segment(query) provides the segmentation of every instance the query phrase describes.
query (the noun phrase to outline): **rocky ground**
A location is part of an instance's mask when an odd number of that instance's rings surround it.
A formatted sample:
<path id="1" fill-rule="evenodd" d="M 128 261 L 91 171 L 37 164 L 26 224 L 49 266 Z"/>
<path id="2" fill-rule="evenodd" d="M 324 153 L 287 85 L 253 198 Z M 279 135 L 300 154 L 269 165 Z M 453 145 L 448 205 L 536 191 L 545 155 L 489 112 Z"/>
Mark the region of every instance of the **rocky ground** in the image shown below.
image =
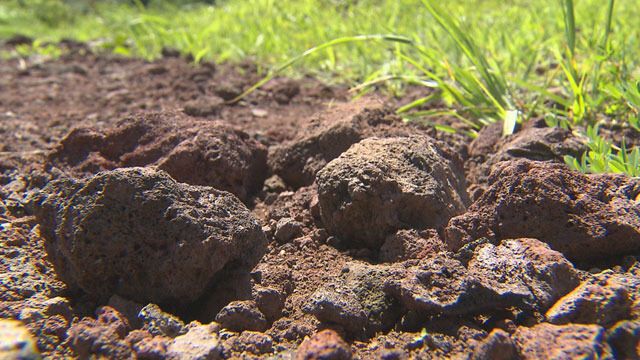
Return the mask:
<path id="1" fill-rule="evenodd" d="M 501 125 L 489 126 L 473 141 L 460 134 L 444 133 L 399 119 L 392 106 L 422 94 L 414 88 L 401 101 L 373 95 L 349 102 L 343 87 L 328 87 L 312 79 L 291 80 L 280 77 L 236 104 L 226 103 L 260 78 L 252 64 L 194 66 L 169 49 L 155 63 L 94 53 L 84 45 L 66 41 L 61 59 L 0 59 L 0 358 L 164 359 L 640 359 L 640 180 L 616 175 L 582 175 L 561 165 L 564 154 L 581 155 L 585 146 L 573 133 L 532 121 L 520 127 L 515 134 L 501 138 Z M 640 134 L 626 129 L 627 143 L 640 144 Z"/>

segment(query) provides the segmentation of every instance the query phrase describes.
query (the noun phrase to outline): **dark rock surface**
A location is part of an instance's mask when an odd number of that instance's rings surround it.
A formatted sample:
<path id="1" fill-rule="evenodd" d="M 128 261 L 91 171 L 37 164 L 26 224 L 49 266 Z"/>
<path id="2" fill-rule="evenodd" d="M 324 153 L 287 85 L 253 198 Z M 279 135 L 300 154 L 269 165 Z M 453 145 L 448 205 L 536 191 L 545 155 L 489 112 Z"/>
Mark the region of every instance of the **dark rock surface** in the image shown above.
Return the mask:
<path id="1" fill-rule="evenodd" d="M 455 155 L 450 153 L 435 140 L 427 135 L 389 138 L 369 138 L 355 145 L 325 166 L 317 175 L 319 205 L 323 223 L 330 233 L 347 241 L 354 247 L 361 246 L 375 250 L 379 249 L 386 235 L 405 227 L 442 229 L 450 218 L 463 212 L 468 201 L 464 184 L 461 165 Z"/>
<path id="2" fill-rule="evenodd" d="M 245 133 L 234 129 L 224 123 L 196 120 L 182 114 L 169 112 L 126 118 L 120 121 L 111 129 L 104 131 L 88 128 L 76 128 L 64 137 L 56 148 L 48 157 L 50 163 L 78 174 L 92 173 L 102 170 L 109 170 L 119 167 L 154 166 L 165 171 L 178 181 L 194 185 L 204 185 L 231 192 L 243 201 L 247 200 L 250 195 L 261 190 L 267 171 L 266 159 L 267 151 L 265 147 Z"/>
<path id="3" fill-rule="evenodd" d="M 407 230 L 403 229 L 386 237 L 383 244 L 380 249 L 379 260 L 383 262 L 398 262 L 413 259 L 420 259 L 439 252 L 446 250 L 446 244 L 442 241 L 438 232 L 433 229 L 429 229 L 418 231 L 414 229 Z"/>
<path id="4" fill-rule="evenodd" d="M 69 346 L 79 358 L 101 357 L 123 359 L 135 359 L 134 355 L 130 347 L 124 340 L 125 337 L 129 330 L 129 326 L 124 317 L 116 311 L 108 307 L 100 307 L 96 312 L 97 319 L 86 317 L 71 326 L 67 332 Z"/>
<path id="5" fill-rule="evenodd" d="M 361 140 L 373 136 L 407 136 L 419 132 L 418 127 L 413 124 L 403 124 L 397 116 L 379 100 L 374 98 L 362 98 L 357 101 L 344 104 L 315 114 L 298 132 L 297 136 L 290 142 L 269 149 L 269 165 L 273 172 L 281 177 L 286 183 L 295 188 L 312 184 L 315 179 L 316 173 L 332 160 Z"/>
<path id="6" fill-rule="evenodd" d="M 68 285 L 105 298 L 117 294 L 141 302 L 186 304 L 199 298 L 214 281 L 217 272 L 231 264 L 239 269 L 249 270 L 259 261 L 265 250 L 266 240 L 259 221 L 231 194 L 208 187 L 192 186 L 176 182 L 164 172 L 147 168 L 124 168 L 100 173 L 94 177 L 78 180 L 68 178 L 50 183 L 33 202 L 42 233 L 47 241 L 47 250 L 60 276 Z"/>
<path id="7" fill-rule="evenodd" d="M 635 201 L 640 191 L 640 182 L 623 176 L 609 175 L 585 175 L 568 169 L 563 165 L 521 160 L 517 160 L 495 168 L 489 181 L 490 185 L 485 194 L 469 207 L 467 212 L 450 220 L 445 232 L 445 240 L 450 249 L 456 250 L 480 237 L 486 237 L 493 241 L 512 238 L 532 237 L 549 244 L 551 248 L 564 254 L 569 260 L 576 261 L 624 254 L 640 248 L 640 209 Z"/>
<path id="8" fill-rule="evenodd" d="M 223 327 L 232 331 L 240 332 L 245 330 L 256 331 L 265 331 L 267 328 L 267 322 L 265 316 L 260 311 L 254 301 L 248 300 L 241 300 L 239 301 L 233 301 L 222 309 L 216 316 L 215 320 Z"/>

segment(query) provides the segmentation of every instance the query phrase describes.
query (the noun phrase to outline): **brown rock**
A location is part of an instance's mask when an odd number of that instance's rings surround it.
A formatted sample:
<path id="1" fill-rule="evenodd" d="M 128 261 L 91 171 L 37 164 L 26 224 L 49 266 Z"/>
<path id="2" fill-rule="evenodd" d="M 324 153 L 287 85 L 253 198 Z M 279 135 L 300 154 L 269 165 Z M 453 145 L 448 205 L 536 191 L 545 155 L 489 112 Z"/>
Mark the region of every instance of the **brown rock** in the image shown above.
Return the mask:
<path id="1" fill-rule="evenodd" d="M 121 314 L 114 310 L 108 307 L 100 307 L 96 313 L 99 318 L 95 319 L 86 317 L 71 326 L 67 332 L 67 342 L 69 346 L 79 358 L 89 358 L 89 356 L 101 356 L 109 358 L 126 359 L 134 359 L 134 355 L 129 345 L 123 339 L 128 330 L 128 325 Z"/>
<path id="2" fill-rule="evenodd" d="M 350 243 L 352 247 L 362 246 L 375 250 L 379 249 L 388 234 L 405 227 L 430 228 L 443 228 L 450 218 L 464 211 L 467 199 L 460 162 L 435 140 L 427 136 L 411 136 L 381 139 L 373 138 L 363 140 L 325 166 L 317 175 L 318 192 L 322 221 L 330 233 Z"/>
<path id="3" fill-rule="evenodd" d="M 221 346 L 217 334 L 218 325 L 214 323 L 207 325 L 192 326 L 186 334 L 176 337 L 167 349 L 167 355 L 169 359 L 192 360 L 214 360 L 219 358 L 221 350 Z"/>
<path id="4" fill-rule="evenodd" d="M 47 252 L 55 264 L 58 274 L 69 286 L 82 288 L 86 292 L 107 298 L 115 293 L 139 302 L 187 304 L 199 298 L 214 281 L 215 274 L 229 263 L 234 263 L 239 271 L 247 271 L 257 263 L 266 249 L 266 239 L 259 221 L 231 194 L 208 187 L 192 186 L 176 182 L 164 172 L 148 168 L 125 168 L 100 173 L 93 177 L 80 180 L 65 178 L 49 183 L 33 201 L 42 234 L 47 241 Z"/>
<path id="5" fill-rule="evenodd" d="M 640 278 L 623 274 L 616 274 L 609 270 L 593 276 L 560 300 L 546 313 L 546 318 L 550 323 L 557 324 L 579 323 L 584 324 L 596 324 L 608 327 L 619 321 L 630 318 L 632 314 L 632 307 L 635 302 L 640 300 Z"/>
<path id="6" fill-rule="evenodd" d="M 295 139 L 289 143 L 269 149 L 268 163 L 273 172 L 283 178 L 286 183 L 295 188 L 312 184 L 316 173 L 330 161 L 338 156 L 352 145 L 367 137 L 376 136 L 406 136 L 416 133 L 418 127 L 402 123 L 401 119 L 394 115 L 391 109 L 384 106 L 381 101 L 373 98 L 362 98 L 357 101 L 345 104 L 326 110 L 314 115 L 301 129 Z"/>
<path id="7" fill-rule="evenodd" d="M 352 359 L 352 354 L 350 346 L 342 340 L 336 332 L 332 330 L 324 330 L 315 334 L 310 338 L 305 339 L 297 350 L 295 360 L 348 360 Z"/>
<path id="8" fill-rule="evenodd" d="M 494 329 L 486 339 L 485 339 L 475 348 L 471 360 L 516 360 L 519 358 L 517 349 L 514 343 L 509 336 L 509 334 L 502 330 L 498 329 Z"/>
<path id="9" fill-rule="evenodd" d="M 194 185 L 206 185 L 231 192 L 243 201 L 247 200 L 248 196 L 261 190 L 267 172 L 265 147 L 245 133 L 234 129 L 220 122 L 201 121 L 190 118 L 182 114 L 170 112 L 129 118 L 119 121 L 114 128 L 105 132 L 84 128 L 74 129 L 66 136 L 48 157 L 50 164 L 68 169 L 77 174 L 94 173 L 101 170 L 109 170 L 117 167 L 154 166 L 166 171 L 176 180 Z"/>
<path id="10" fill-rule="evenodd" d="M 596 325 L 570 325 L 558 326 L 546 323 L 542 323 L 531 328 L 521 327 L 512 336 L 513 340 L 519 348 L 521 357 L 525 360 L 534 359 L 598 359 L 607 358 L 610 354 L 610 350 L 607 344 L 603 343 L 605 329 Z"/>
<path id="11" fill-rule="evenodd" d="M 479 279 L 486 286 L 491 288 L 503 298 L 513 297 L 515 303 L 530 309 L 542 310 L 547 309 L 556 301 L 579 285 L 579 273 L 568 260 L 560 253 L 550 249 L 548 245 L 534 239 L 503 240 L 500 245 L 484 244 L 475 249 L 474 255 L 468 264 L 468 271 Z"/>
<path id="12" fill-rule="evenodd" d="M 22 322 L 14 320 L 0 319 L 0 359 L 11 359 L 34 360 L 40 360 L 40 355 L 35 342 L 27 329 Z"/>
<path id="13" fill-rule="evenodd" d="M 446 250 L 446 246 L 439 236 L 438 232 L 433 229 L 418 231 L 414 229 L 406 230 L 399 230 L 394 234 L 388 235 L 380 249 L 379 260 L 383 262 L 398 262 L 413 259 L 420 259 L 439 252 Z"/>
<path id="14" fill-rule="evenodd" d="M 621 321 L 610 328 L 607 332 L 607 340 L 614 352 L 615 359 L 629 359 L 636 360 L 640 359 L 640 321 L 636 320 L 634 321 Z"/>
<path id="15" fill-rule="evenodd" d="M 248 300 L 242 301 L 233 301 L 223 308 L 216 316 L 215 321 L 227 329 L 238 332 L 246 330 L 264 332 L 267 328 L 267 322 L 265 316 L 259 310 L 254 301 Z"/>
<path id="16" fill-rule="evenodd" d="M 456 250 L 480 237 L 486 237 L 492 241 L 513 238 L 535 238 L 549 244 L 551 248 L 564 254 L 569 260 L 576 261 L 628 253 L 640 247 L 640 208 L 635 200 L 640 190 L 640 182 L 620 175 L 586 175 L 570 170 L 563 165 L 520 160 L 498 166 L 491 175 L 489 188 L 465 213 L 450 220 L 445 232 L 445 240 L 450 249 Z"/>

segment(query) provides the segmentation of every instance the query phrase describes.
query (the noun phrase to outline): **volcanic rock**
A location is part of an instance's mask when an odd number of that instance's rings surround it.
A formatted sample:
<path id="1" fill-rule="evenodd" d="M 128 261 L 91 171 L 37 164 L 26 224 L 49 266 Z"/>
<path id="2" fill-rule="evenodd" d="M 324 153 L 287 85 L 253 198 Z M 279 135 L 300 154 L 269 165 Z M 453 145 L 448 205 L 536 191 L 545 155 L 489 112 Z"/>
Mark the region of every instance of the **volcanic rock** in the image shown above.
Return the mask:
<path id="1" fill-rule="evenodd" d="M 267 152 L 265 147 L 245 133 L 234 129 L 220 122 L 196 120 L 182 114 L 168 112 L 127 118 L 118 122 L 113 129 L 103 131 L 87 128 L 76 128 L 66 135 L 48 157 L 48 161 L 52 164 L 82 175 L 103 170 L 109 170 L 119 167 L 154 166 L 167 172 L 178 181 L 194 185 L 204 185 L 231 192 L 243 201 L 247 200 L 248 196 L 261 190 L 267 171 L 266 158 Z"/>
<path id="2" fill-rule="evenodd" d="M 486 286 L 490 287 L 503 298 L 514 297 L 514 303 L 518 303 L 528 309 L 544 310 L 549 308 L 557 300 L 578 286 L 580 280 L 578 272 L 568 260 L 560 253 L 550 249 L 548 245 L 534 239 L 515 239 L 502 241 L 500 245 L 484 244 L 475 249 L 475 254 L 468 264 L 468 271 L 479 279 Z"/>
<path id="3" fill-rule="evenodd" d="M 332 161 L 317 174 L 318 195 L 322 221 L 331 234 L 350 242 L 353 247 L 362 246 L 375 250 L 379 249 L 387 235 L 399 229 L 409 227 L 422 228 L 443 228 L 450 218 L 463 212 L 468 200 L 464 184 L 462 168 L 455 156 L 439 146 L 437 141 L 427 136 L 411 136 L 381 139 L 373 138 L 363 140 Z"/>
<path id="4" fill-rule="evenodd" d="M 616 274 L 610 270 L 594 275 L 570 293 L 558 301 L 545 315 L 550 323 L 561 325 L 570 323 L 591 324 L 596 324 L 608 327 L 619 321 L 629 319 L 632 315 L 632 307 L 634 303 L 640 302 L 640 278 L 624 274 Z"/>
<path id="5" fill-rule="evenodd" d="M 167 349 L 167 355 L 169 359 L 192 360 L 214 360 L 219 358 L 221 348 L 217 333 L 218 324 L 213 323 L 208 325 L 201 325 L 191 326 L 186 334 L 176 337 Z"/>
<path id="6" fill-rule="evenodd" d="M 402 229 L 393 234 L 387 236 L 383 244 L 380 249 L 379 260 L 383 262 L 398 262 L 413 259 L 420 259 L 433 254 L 446 250 L 446 246 L 439 236 L 438 232 L 433 229 L 418 231 L 414 229 Z"/>
<path id="7" fill-rule="evenodd" d="M 485 237 L 494 242 L 504 239 L 530 237 L 548 243 L 551 248 L 564 254 L 569 260 L 576 261 L 625 254 L 640 247 L 640 208 L 636 200 L 640 190 L 640 181 L 619 175 L 606 174 L 586 175 L 570 170 L 563 165 L 523 160 L 518 160 L 495 167 L 490 178 L 490 187 L 465 213 L 450 220 L 445 232 L 445 240 L 450 250 L 456 250 L 478 238 Z"/>
<path id="8" fill-rule="evenodd" d="M 265 331 L 267 328 L 267 322 L 265 316 L 260 311 L 254 301 L 248 300 L 244 300 L 242 301 L 233 301 L 223 308 L 216 316 L 215 320 L 223 327 L 232 331 L 240 332 L 245 330 L 256 331 Z"/>
<path id="9" fill-rule="evenodd" d="M 39 360 L 40 356 L 35 342 L 29 332 L 20 321 L 4 319 L 0 319 L 0 359 L 12 359 L 35 360 Z"/>
<path id="10" fill-rule="evenodd" d="M 312 184 L 317 172 L 329 162 L 337 157 L 352 145 L 367 137 L 376 136 L 408 136 L 418 132 L 418 128 L 411 124 L 403 124 L 400 118 L 394 115 L 391 109 L 383 105 L 381 101 L 373 98 L 362 98 L 357 101 L 341 105 L 315 114 L 309 121 L 303 125 L 295 139 L 288 143 L 274 147 L 269 151 L 268 162 L 273 172 L 281 177 L 289 185 L 295 188 Z"/>
<path id="11" fill-rule="evenodd" d="M 543 359 L 596 359 L 607 358 L 610 353 L 609 346 L 603 342 L 605 329 L 597 325 L 569 325 L 559 326 L 546 323 L 542 323 L 531 328 L 521 327 L 512 335 L 512 339 L 517 345 L 520 351 L 521 358 L 524 360 Z"/>
<path id="12" fill-rule="evenodd" d="M 500 329 L 494 329 L 482 343 L 475 348 L 471 360 L 518 360 L 518 354 L 517 349 L 514 343 L 506 332 Z"/>
<path id="13" fill-rule="evenodd" d="M 124 317 L 112 308 L 108 307 L 101 307 L 96 310 L 97 319 L 86 317 L 71 326 L 67 332 L 69 346 L 79 358 L 89 358 L 89 356 L 123 359 L 135 359 L 132 351 L 128 344 L 123 340 L 129 330 L 129 326 Z"/>
<path id="14" fill-rule="evenodd" d="M 60 277 L 70 286 L 104 298 L 117 294 L 138 302 L 169 303 L 176 305 L 191 303 L 200 297 L 215 280 L 216 273 L 228 265 L 247 272 L 259 261 L 266 249 L 266 239 L 260 224 L 246 208 L 231 194 L 208 187 L 186 185 L 175 181 L 165 172 L 147 168 L 125 168 L 99 173 L 93 177 L 80 180 L 65 178 L 49 183 L 32 202 L 48 252 Z"/>
<path id="15" fill-rule="evenodd" d="M 352 359 L 352 354 L 350 346 L 333 330 L 324 330 L 315 334 L 310 338 L 304 340 L 298 349 L 295 360 L 348 360 Z"/>

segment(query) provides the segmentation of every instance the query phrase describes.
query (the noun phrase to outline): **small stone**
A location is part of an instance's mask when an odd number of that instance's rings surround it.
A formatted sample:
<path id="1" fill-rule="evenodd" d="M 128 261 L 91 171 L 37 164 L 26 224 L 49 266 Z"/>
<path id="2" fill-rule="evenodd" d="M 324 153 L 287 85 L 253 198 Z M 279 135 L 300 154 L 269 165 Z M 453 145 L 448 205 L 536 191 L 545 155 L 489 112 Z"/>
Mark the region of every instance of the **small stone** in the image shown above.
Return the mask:
<path id="1" fill-rule="evenodd" d="M 476 347 L 473 353 L 472 360 L 518 360 L 518 354 L 516 346 L 505 331 L 498 329 L 494 329 L 485 340 Z"/>
<path id="2" fill-rule="evenodd" d="M 224 100 L 219 97 L 207 97 L 201 98 L 185 104 L 184 109 L 185 114 L 196 117 L 205 117 L 214 115 L 218 115 L 220 111 L 224 105 Z"/>
<path id="3" fill-rule="evenodd" d="M 153 335 L 161 335 L 173 338 L 179 335 L 185 334 L 187 331 L 183 322 L 174 315 L 163 312 L 157 304 L 149 304 L 141 309 L 138 315 L 138 317 L 142 324 L 142 329 L 147 331 Z"/>
<path id="4" fill-rule="evenodd" d="M 277 221 L 276 228 L 274 235 L 277 240 L 281 243 L 285 243 L 302 234 L 303 224 L 291 218 L 282 218 Z"/>
<path id="5" fill-rule="evenodd" d="M 542 323 L 531 328 L 521 327 L 511 336 L 513 340 L 519 349 L 522 360 L 555 359 L 599 359 L 607 353 L 610 353 L 608 345 L 603 343 L 604 337 L 605 329 L 597 325 L 567 325 L 559 326 L 546 323 Z"/>
<path id="6" fill-rule="evenodd" d="M 352 360 L 352 352 L 350 347 L 334 330 L 324 330 L 315 334 L 310 338 L 306 338 L 298 348 L 295 360 Z"/>
<path id="7" fill-rule="evenodd" d="M 186 334 L 176 337 L 168 347 L 167 352 L 168 357 L 183 360 L 213 360 L 218 359 L 221 351 L 221 346 L 215 328 L 208 325 L 202 325 L 190 328 Z"/>
<path id="8" fill-rule="evenodd" d="M 223 308 L 216 316 L 215 321 L 228 330 L 239 332 L 246 330 L 264 332 L 267 328 L 267 322 L 265 316 L 260 311 L 254 301 L 246 300 L 242 301 L 233 301 Z"/>

